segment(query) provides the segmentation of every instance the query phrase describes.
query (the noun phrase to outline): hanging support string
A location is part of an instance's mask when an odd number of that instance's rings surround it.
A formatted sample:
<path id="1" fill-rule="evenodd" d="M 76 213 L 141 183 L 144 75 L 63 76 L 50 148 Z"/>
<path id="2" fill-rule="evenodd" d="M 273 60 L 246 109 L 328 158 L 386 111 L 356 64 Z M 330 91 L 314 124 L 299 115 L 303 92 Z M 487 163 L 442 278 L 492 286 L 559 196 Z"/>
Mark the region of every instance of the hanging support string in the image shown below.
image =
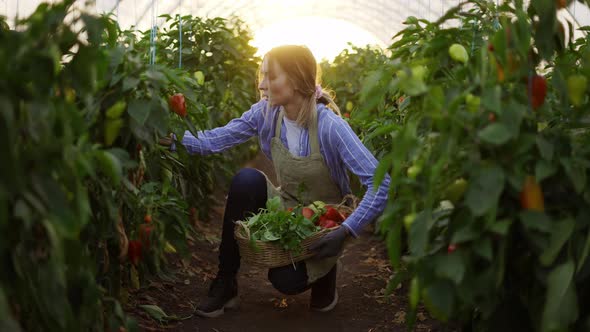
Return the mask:
<path id="1" fill-rule="evenodd" d="M 475 20 L 473 24 L 473 37 L 471 45 L 471 49 L 470 56 L 473 56 L 473 54 L 475 46 L 476 39 L 477 25 L 477 17 L 475 17 Z"/>
<path id="2" fill-rule="evenodd" d="M 178 17 L 179 27 L 179 68 L 182 68 L 182 41 L 183 37 L 182 32 L 182 18 L 180 14 L 178 14 L 177 17 Z"/>
<path id="3" fill-rule="evenodd" d="M 572 18 L 573 20 L 574 25 L 577 25 L 579 28 L 581 25 L 576 16 L 576 2 L 578 1 L 573 1 L 571 5 L 572 12 L 569 8 L 566 8 L 566 10 Z M 587 35 L 587 31 L 582 31 L 582 33 L 583 35 Z M 576 31 L 574 29 L 574 31 L 572 33 Z"/>
<path id="4" fill-rule="evenodd" d="M 499 19 L 498 15 L 499 11 L 499 0 L 496 0 L 496 8 L 495 17 L 493 22 L 493 26 L 495 30 L 499 30 L 501 27 L 500 22 L 499 24 Z"/>
<path id="5" fill-rule="evenodd" d="M 154 0 L 152 0 L 152 25 L 150 39 L 150 64 L 152 67 L 155 63 L 156 53 L 156 46 L 155 42 L 157 30 L 156 19 L 155 5 Z"/>

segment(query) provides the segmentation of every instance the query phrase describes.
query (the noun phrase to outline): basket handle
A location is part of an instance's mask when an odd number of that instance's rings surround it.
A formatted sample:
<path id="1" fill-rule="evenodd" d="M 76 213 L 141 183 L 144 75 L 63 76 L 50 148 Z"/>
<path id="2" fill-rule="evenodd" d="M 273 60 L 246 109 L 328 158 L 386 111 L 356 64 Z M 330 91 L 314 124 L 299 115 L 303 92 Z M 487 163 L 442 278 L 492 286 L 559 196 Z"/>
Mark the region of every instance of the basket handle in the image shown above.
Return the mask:
<path id="1" fill-rule="evenodd" d="M 352 208 L 354 211 L 358 206 L 359 200 L 355 195 L 351 194 L 348 194 L 344 196 L 342 200 L 337 206 L 339 208 L 343 206 L 345 206 L 349 199 L 351 200 L 352 206 L 349 207 Z"/>
<path id="2" fill-rule="evenodd" d="M 239 220 L 240 221 L 236 221 L 235 224 L 243 229 L 246 234 L 247 237 L 245 238 L 250 239 L 250 231 L 247 225 L 243 222 Z"/>

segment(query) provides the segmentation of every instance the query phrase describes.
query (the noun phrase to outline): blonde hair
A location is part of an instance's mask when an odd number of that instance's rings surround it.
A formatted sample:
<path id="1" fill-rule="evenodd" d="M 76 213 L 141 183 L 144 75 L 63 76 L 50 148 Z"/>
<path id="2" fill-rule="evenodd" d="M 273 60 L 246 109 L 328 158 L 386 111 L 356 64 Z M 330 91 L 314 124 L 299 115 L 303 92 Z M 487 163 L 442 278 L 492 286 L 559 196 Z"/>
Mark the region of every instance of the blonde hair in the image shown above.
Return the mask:
<path id="1" fill-rule="evenodd" d="M 307 129 L 312 123 L 316 121 L 317 113 L 317 103 L 323 103 L 335 113 L 341 117 L 340 110 L 334 101 L 335 96 L 333 91 L 323 88 L 320 97 L 316 99 L 316 85 L 320 85 L 321 81 L 321 69 L 318 65 L 312 53 L 306 46 L 294 45 L 285 45 L 272 48 L 265 56 L 268 62 L 270 68 L 270 63 L 277 63 L 286 73 L 290 83 L 295 91 L 304 96 L 304 101 L 298 114 L 297 124 Z M 269 100 L 273 97 L 269 94 Z"/>

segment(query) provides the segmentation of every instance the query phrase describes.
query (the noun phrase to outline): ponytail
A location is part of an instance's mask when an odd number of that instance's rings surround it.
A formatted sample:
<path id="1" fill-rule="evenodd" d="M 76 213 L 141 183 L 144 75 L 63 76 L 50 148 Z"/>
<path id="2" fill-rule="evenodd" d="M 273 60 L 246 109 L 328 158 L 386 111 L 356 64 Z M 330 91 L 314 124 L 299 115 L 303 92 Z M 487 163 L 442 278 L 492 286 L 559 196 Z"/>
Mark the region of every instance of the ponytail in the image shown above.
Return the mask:
<path id="1" fill-rule="evenodd" d="M 333 92 L 332 91 L 323 89 L 318 85 L 317 92 L 316 94 L 312 94 L 303 104 L 299 113 L 297 120 L 297 124 L 308 129 L 310 124 L 315 122 L 317 118 L 317 104 L 324 104 L 336 114 L 341 117 L 341 113 L 339 108 L 334 101 Z M 319 98 L 315 97 L 319 94 Z"/>
<path id="2" fill-rule="evenodd" d="M 329 108 L 336 114 L 339 116 L 342 116 L 339 108 L 334 101 L 335 97 L 333 92 L 331 91 L 322 90 L 322 93 L 320 97 L 317 101 L 317 103 L 321 103 L 324 104 Z"/>

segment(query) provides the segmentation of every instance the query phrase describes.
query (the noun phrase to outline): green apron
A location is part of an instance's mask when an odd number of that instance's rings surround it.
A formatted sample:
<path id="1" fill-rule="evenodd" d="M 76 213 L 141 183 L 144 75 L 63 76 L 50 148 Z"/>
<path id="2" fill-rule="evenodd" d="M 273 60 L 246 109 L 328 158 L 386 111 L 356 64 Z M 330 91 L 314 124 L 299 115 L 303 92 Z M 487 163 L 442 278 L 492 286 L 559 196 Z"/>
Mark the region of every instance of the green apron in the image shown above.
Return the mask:
<path id="1" fill-rule="evenodd" d="M 281 108 L 276 125 L 275 135 L 271 140 L 271 155 L 279 186 L 275 187 L 267 178 L 267 187 L 268 199 L 279 195 L 285 208 L 293 207 L 299 204 L 307 205 L 315 201 L 319 200 L 329 204 L 339 204 L 343 199 L 339 188 L 333 180 L 320 152 L 317 120 L 308 128 L 311 153 L 308 157 L 293 156 L 289 150 L 284 146 L 281 140 L 281 127 L 285 111 Z M 338 256 L 321 259 L 310 258 L 305 260 L 309 284 L 327 274 L 337 261 Z"/>

